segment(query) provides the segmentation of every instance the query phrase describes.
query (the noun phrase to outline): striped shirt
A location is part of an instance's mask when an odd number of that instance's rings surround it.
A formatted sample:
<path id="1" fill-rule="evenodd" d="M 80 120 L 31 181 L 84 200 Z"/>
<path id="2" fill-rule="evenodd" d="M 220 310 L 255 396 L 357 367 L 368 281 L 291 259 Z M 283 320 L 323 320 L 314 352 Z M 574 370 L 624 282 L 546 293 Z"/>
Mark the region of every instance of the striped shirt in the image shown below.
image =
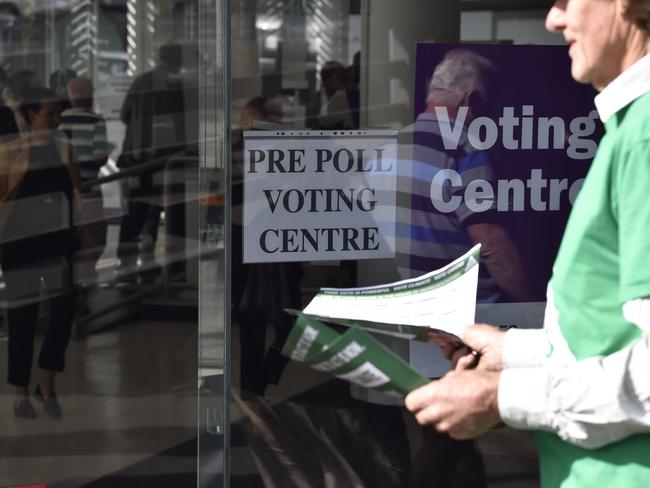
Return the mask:
<path id="1" fill-rule="evenodd" d="M 107 160 L 109 149 L 107 138 L 106 124 L 103 117 L 91 111 L 81 108 L 71 108 L 62 112 L 59 130 L 73 146 L 81 177 L 82 183 L 97 179 L 99 170 Z M 90 189 L 86 189 L 84 195 L 101 193 L 98 186 Z"/>
<path id="2" fill-rule="evenodd" d="M 473 149 L 469 143 L 466 131 L 462 132 L 455 150 L 447 150 L 435 114 L 427 112 L 418 116 L 415 123 L 405 128 L 400 132 L 398 148 L 399 171 L 397 187 L 397 263 L 400 273 L 404 278 L 417 276 L 441 267 L 468 251 L 474 245 L 465 228 L 471 223 L 487 222 L 493 217 L 495 209 L 491 208 L 479 213 L 470 210 L 465 203 L 464 195 L 468 185 L 475 180 L 480 179 L 492 182 L 497 178 L 487 153 Z M 499 299 L 500 291 L 486 270 L 482 269 L 480 274 L 478 298 L 485 303 Z M 458 175 L 459 179 L 452 185 L 450 179 L 444 178 L 438 192 L 441 200 L 434 206 L 432 187 L 435 178 L 442 170 L 448 170 L 445 174 Z M 438 210 L 453 198 L 460 203 L 453 211 L 445 212 Z"/>

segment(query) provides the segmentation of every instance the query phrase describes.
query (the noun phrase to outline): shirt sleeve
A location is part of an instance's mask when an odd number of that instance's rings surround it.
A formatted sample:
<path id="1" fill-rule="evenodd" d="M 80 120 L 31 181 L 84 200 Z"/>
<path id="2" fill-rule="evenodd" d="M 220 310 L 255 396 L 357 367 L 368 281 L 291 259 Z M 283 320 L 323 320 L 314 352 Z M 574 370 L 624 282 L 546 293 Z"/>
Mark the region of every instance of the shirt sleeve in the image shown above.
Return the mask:
<path id="1" fill-rule="evenodd" d="M 107 136 L 107 130 L 105 121 L 103 119 L 99 119 L 95 125 L 95 129 L 93 135 L 93 139 L 94 157 L 98 159 L 101 158 L 107 157 L 109 152 L 109 148 Z M 101 166 L 106 161 L 102 161 Z"/>
<path id="2" fill-rule="evenodd" d="M 511 427 L 552 431 L 565 441 L 589 449 L 601 447 L 637 433 L 650 432 L 650 384 L 647 380 L 648 365 L 650 361 L 650 332 L 646 326 L 650 323 L 650 299 L 645 298 L 632 305 L 625 304 L 626 316 L 632 318 L 635 313 L 635 321 L 644 332 L 642 337 L 625 348 L 608 356 L 593 357 L 559 368 L 552 369 L 544 366 L 504 369 L 500 376 L 498 397 L 499 411 L 504 422 Z"/>
<path id="3" fill-rule="evenodd" d="M 518 329 L 514 328 L 509 330 L 505 333 L 503 348 L 503 369 L 516 368 L 526 368 L 539 367 L 543 365 L 546 357 L 547 343 L 546 337 L 543 329 Z"/>
<path id="4" fill-rule="evenodd" d="M 618 236 L 625 236 L 619 240 L 619 248 L 618 253 L 620 261 L 619 268 L 620 279 L 619 292 L 620 304 L 639 298 L 650 296 L 650 273 L 647 266 L 640 266 L 639 263 L 645 263 L 650 253 L 650 240 L 646 223 L 650 221 L 650 206 L 648 198 L 648 191 L 650 187 L 650 141 L 640 141 L 633 145 L 621 158 L 614 176 L 613 211 L 618 224 Z"/>
<path id="5" fill-rule="evenodd" d="M 456 170 L 461 177 L 462 185 L 453 187 L 449 186 L 445 188 L 447 195 L 447 200 L 455 196 L 460 197 L 462 202 L 455 212 L 458 219 L 464 226 L 473 223 L 492 223 L 497 206 L 494 190 L 494 184 L 496 178 L 492 162 L 487 152 L 483 151 L 474 151 L 457 160 L 456 165 Z M 477 198 L 475 202 L 481 210 L 467 205 L 468 191 Z M 492 192 L 491 196 L 484 193 L 490 187 Z"/>

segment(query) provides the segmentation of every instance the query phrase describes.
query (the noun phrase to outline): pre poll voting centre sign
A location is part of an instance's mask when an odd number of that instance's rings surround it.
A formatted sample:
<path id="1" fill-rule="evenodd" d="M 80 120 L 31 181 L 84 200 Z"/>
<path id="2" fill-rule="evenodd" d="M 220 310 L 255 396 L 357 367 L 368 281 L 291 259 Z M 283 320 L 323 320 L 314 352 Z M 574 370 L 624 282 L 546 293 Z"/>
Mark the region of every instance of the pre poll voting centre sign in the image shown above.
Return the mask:
<path id="1" fill-rule="evenodd" d="M 245 131 L 244 136 L 244 193 L 243 232 L 244 259 L 245 263 L 332 260 L 349 260 L 391 258 L 395 252 L 396 146 L 397 132 L 390 130 L 363 130 L 359 131 Z"/>

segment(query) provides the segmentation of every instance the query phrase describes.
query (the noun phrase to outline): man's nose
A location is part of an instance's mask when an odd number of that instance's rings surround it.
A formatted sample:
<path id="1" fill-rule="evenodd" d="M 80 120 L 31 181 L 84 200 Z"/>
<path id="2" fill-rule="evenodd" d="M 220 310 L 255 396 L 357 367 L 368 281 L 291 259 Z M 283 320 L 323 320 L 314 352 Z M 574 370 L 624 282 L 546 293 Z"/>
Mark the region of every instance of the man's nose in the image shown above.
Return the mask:
<path id="1" fill-rule="evenodd" d="M 546 17 L 545 24 L 546 29 L 551 32 L 558 32 L 563 30 L 566 26 L 565 21 L 566 1 L 556 0 L 550 9 Z"/>

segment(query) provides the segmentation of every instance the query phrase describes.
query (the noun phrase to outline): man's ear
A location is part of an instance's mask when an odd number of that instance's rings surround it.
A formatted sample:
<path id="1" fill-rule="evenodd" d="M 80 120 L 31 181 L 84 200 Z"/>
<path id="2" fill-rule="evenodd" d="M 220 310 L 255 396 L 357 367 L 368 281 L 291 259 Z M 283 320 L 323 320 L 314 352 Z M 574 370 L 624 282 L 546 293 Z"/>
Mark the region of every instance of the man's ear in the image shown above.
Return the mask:
<path id="1" fill-rule="evenodd" d="M 472 99 L 473 95 L 476 91 L 472 89 L 470 90 L 466 91 L 461 100 L 461 106 L 469 107 L 471 111 L 472 103 Z"/>
<path id="2" fill-rule="evenodd" d="M 641 29 L 647 34 L 650 29 L 650 6 L 648 2 L 644 2 L 629 0 L 616 0 L 619 6 L 620 11 L 625 19 L 634 24 Z"/>
<path id="3" fill-rule="evenodd" d="M 468 107 L 470 115 L 474 118 L 485 115 L 485 102 L 483 98 L 477 90 L 472 89 L 467 92 L 464 96 L 462 101 L 463 105 Z"/>

